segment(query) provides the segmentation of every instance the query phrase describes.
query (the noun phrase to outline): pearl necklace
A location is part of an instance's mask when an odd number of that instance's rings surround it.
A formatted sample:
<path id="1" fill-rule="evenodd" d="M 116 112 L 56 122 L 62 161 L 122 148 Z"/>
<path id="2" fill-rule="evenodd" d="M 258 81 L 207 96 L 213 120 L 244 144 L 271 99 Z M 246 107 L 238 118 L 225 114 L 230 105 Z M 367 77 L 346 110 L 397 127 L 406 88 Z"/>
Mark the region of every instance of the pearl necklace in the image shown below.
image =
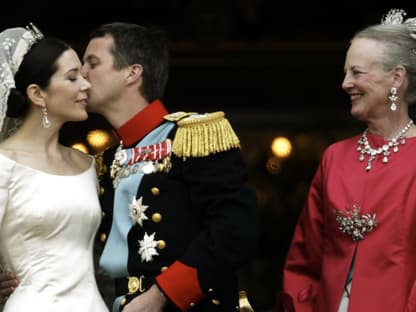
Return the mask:
<path id="1" fill-rule="evenodd" d="M 370 155 L 367 165 L 365 169 L 367 171 L 371 170 L 372 166 L 372 162 L 378 155 L 383 154 L 382 164 L 388 163 L 388 158 L 390 155 L 390 148 L 393 147 L 393 152 L 397 153 L 399 148 L 399 144 L 404 145 L 405 143 L 405 134 L 410 128 L 413 124 L 413 120 L 411 118 L 403 129 L 394 137 L 387 143 L 380 147 L 373 149 L 369 144 L 367 136 L 368 128 L 364 131 L 362 135 L 358 141 L 358 145 L 357 149 L 360 153 L 359 159 L 362 163 L 365 158 L 365 154 Z"/>

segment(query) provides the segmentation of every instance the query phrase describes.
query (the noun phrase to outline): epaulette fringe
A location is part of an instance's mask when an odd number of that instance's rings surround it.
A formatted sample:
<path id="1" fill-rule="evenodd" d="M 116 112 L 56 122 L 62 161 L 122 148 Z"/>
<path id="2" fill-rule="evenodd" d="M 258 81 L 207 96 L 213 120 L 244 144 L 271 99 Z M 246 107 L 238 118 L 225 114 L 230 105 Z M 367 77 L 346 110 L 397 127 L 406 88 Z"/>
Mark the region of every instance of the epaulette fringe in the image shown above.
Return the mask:
<path id="1" fill-rule="evenodd" d="M 178 128 L 175 137 L 173 141 L 172 152 L 176 155 L 185 159 L 189 157 L 202 157 L 240 147 L 240 141 L 225 116 L 224 112 L 219 111 L 208 114 L 200 115 L 193 115 L 178 121 Z"/>

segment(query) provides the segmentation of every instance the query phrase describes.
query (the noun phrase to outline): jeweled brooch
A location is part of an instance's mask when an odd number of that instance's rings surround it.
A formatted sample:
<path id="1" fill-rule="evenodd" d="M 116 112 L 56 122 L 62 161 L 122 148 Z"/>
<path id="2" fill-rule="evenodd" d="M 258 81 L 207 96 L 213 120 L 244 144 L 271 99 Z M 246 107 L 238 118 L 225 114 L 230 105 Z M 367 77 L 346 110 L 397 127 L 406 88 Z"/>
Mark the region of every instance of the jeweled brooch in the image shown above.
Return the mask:
<path id="1" fill-rule="evenodd" d="M 159 254 L 156 249 L 157 245 L 157 241 L 154 238 L 156 233 L 154 232 L 149 236 L 146 231 L 143 238 L 143 240 L 138 240 L 140 247 L 138 253 L 140 254 L 141 258 L 141 262 L 150 262 L 153 260 L 153 256 L 155 256 L 159 255 Z"/>
<path id="2" fill-rule="evenodd" d="M 376 214 L 368 214 L 359 215 L 360 208 L 358 204 L 354 204 L 352 210 L 348 209 L 345 215 L 343 211 L 336 209 L 334 211 L 337 222 L 341 231 L 351 237 L 353 241 L 358 241 L 364 239 L 365 235 L 370 232 L 376 227 L 378 223 L 376 219 Z"/>
<path id="3" fill-rule="evenodd" d="M 135 196 L 133 196 L 132 201 L 129 205 L 129 210 L 131 219 L 134 224 L 136 223 L 140 225 L 141 226 L 143 226 L 143 222 L 144 220 L 148 220 L 148 218 L 145 213 L 145 212 L 149 206 L 145 205 L 141 202 L 143 201 L 143 197 L 138 198 L 137 200 Z"/>

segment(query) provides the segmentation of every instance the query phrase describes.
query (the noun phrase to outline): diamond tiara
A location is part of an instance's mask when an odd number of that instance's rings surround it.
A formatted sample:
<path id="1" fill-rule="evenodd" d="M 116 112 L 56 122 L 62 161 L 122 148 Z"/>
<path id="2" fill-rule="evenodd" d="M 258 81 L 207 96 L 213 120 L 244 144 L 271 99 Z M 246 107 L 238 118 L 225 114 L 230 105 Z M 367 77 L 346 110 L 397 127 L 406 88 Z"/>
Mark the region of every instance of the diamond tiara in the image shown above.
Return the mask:
<path id="1" fill-rule="evenodd" d="M 405 20 L 404 21 L 404 17 L 408 14 L 402 9 L 391 9 L 386 15 L 382 17 L 381 22 L 381 24 L 386 25 L 397 25 L 402 24 L 406 26 L 410 33 L 410 37 L 416 40 L 416 18 L 409 18 Z M 411 51 L 416 54 L 416 48 L 412 48 Z"/>
<path id="2" fill-rule="evenodd" d="M 31 22 L 26 27 L 26 29 L 31 33 L 35 40 L 36 41 L 43 39 L 44 39 L 44 36 L 40 30 Z"/>
<path id="3" fill-rule="evenodd" d="M 381 20 L 381 24 L 388 25 L 403 24 L 404 18 L 407 14 L 403 9 L 391 9 L 387 14 L 383 16 Z"/>

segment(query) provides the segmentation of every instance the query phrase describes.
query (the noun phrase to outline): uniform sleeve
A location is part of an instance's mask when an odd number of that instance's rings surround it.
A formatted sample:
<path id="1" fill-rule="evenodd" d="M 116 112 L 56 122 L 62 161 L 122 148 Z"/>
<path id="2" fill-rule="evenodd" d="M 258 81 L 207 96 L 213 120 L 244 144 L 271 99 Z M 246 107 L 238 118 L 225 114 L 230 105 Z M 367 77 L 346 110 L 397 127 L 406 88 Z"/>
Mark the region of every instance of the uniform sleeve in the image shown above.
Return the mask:
<path id="1" fill-rule="evenodd" d="M 238 147 L 230 150 L 205 157 L 195 158 L 188 158 L 183 164 L 183 176 L 190 191 L 192 209 L 198 214 L 205 230 L 193 239 L 185 254 L 156 279 L 159 286 L 171 301 L 183 311 L 187 311 L 191 307 L 206 296 L 207 292 L 214 292 L 221 282 L 225 284 L 231 280 L 237 271 L 255 252 L 257 237 L 256 199 L 254 191 L 246 184 L 246 172 L 241 153 Z"/>
<path id="2" fill-rule="evenodd" d="M 321 163 L 312 181 L 307 198 L 306 202 L 298 220 L 289 249 L 283 272 L 283 292 L 278 294 L 275 311 L 294 311 L 298 312 L 307 311 L 312 311 L 313 303 L 318 291 L 321 269 L 323 250 L 323 214 L 322 210 L 323 200 L 322 196 L 323 166 Z"/>

